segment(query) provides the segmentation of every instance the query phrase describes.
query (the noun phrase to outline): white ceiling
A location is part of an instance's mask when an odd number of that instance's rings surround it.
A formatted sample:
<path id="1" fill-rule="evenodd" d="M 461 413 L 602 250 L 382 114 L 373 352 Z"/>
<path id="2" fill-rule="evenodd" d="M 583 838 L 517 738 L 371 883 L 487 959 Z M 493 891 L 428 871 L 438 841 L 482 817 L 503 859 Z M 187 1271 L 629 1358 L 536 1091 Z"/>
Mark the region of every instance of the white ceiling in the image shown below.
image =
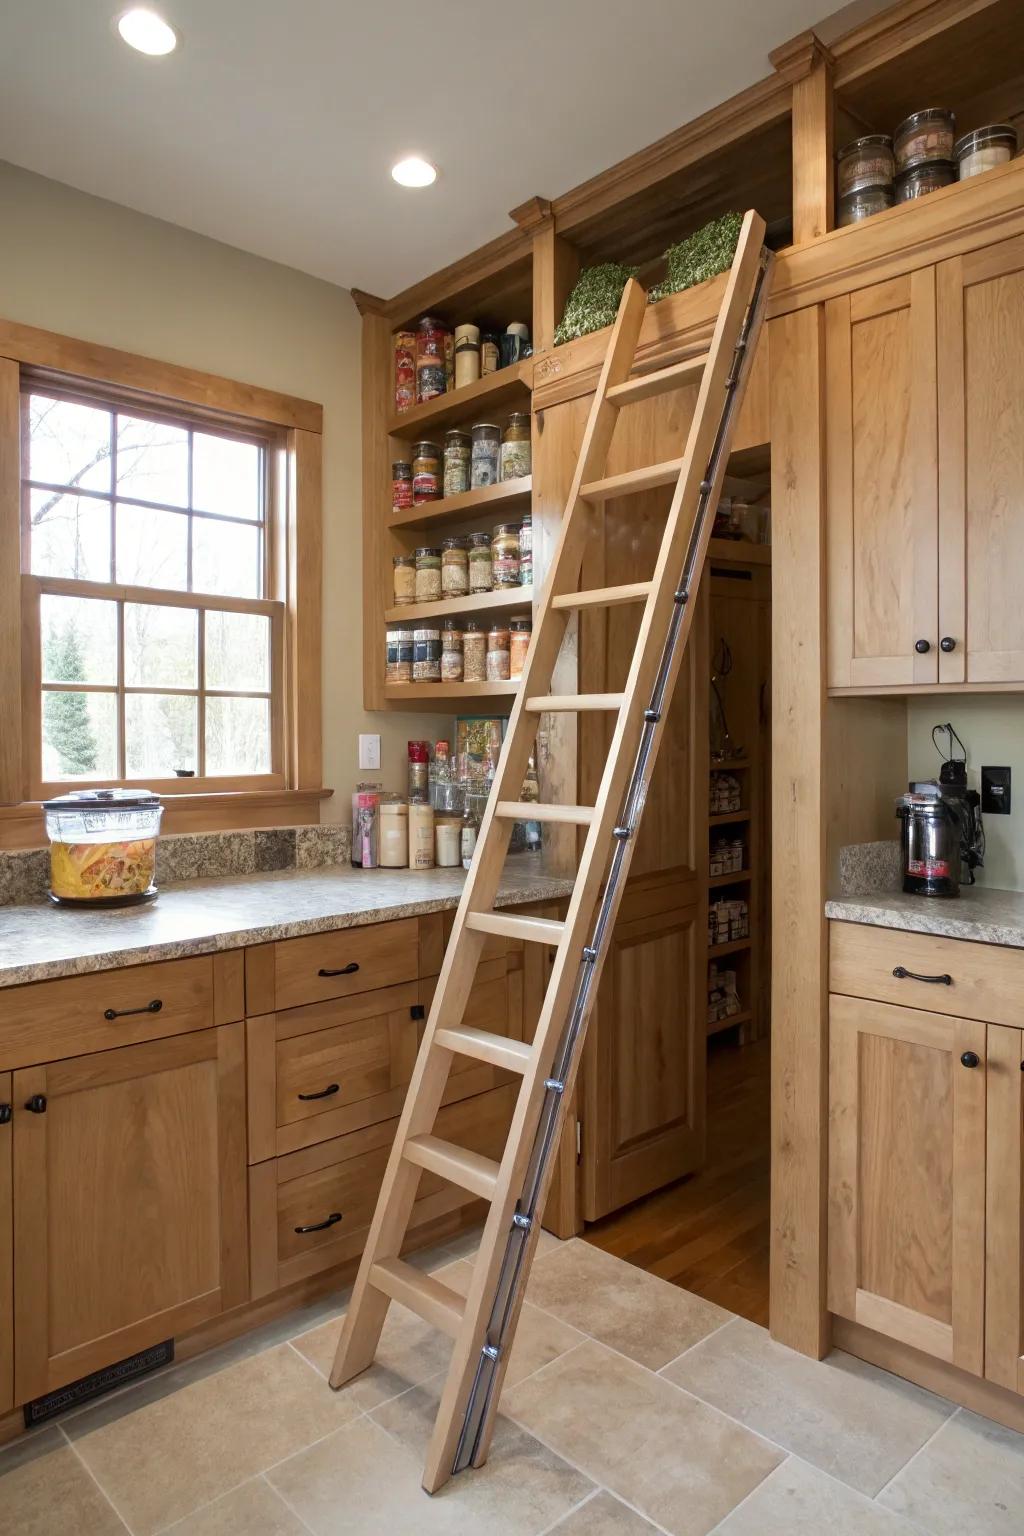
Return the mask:
<path id="1" fill-rule="evenodd" d="M 149 59 L 125 47 L 112 28 L 119 0 L 0 0 L 0 157 L 60 181 L 335 282 L 389 295 L 510 227 L 507 211 L 535 194 L 554 197 L 768 74 L 768 51 L 819 19 L 824 0 L 468 0 L 151 0 L 183 35 L 183 47 L 166 59 Z M 401 190 L 389 179 L 390 164 L 407 153 L 422 153 L 441 169 L 431 190 Z"/>

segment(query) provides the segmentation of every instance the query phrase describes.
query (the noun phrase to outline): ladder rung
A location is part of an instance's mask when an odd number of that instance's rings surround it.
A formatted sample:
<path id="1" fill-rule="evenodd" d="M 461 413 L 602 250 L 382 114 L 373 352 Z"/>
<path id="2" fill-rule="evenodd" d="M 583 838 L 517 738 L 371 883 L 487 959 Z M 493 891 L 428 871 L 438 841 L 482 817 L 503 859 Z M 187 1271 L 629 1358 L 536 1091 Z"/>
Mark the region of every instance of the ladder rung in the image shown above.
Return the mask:
<path id="1" fill-rule="evenodd" d="M 630 494 L 634 494 L 674 484 L 678 479 L 684 460 L 679 458 L 625 472 L 583 485 L 579 493 L 581 499 L 593 502 L 599 502 Z"/>
<path id="2" fill-rule="evenodd" d="M 595 813 L 595 807 L 564 804 L 548 804 L 533 802 L 500 801 L 496 804 L 495 813 L 499 817 L 516 820 L 533 820 L 544 823 L 564 823 L 587 826 L 592 823 Z"/>
<path id="3" fill-rule="evenodd" d="M 564 923 L 555 920 L 501 913 L 470 912 L 466 918 L 466 926 L 473 930 L 519 940 L 555 945 L 559 944 L 564 931 Z"/>
<path id="4" fill-rule="evenodd" d="M 596 694 L 558 695 L 544 695 L 526 698 L 523 708 L 530 713 L 561 712 L 619 711 L 626 697 L 621 693 L 594 693 Z"/>
<path id="5" fill-rule="evenodd" d="M 485 1156 L 427 1134 L 409 1138 L 404 1147 L 405 1159 L 486 1200 L 492 1199 L 499 1172 L 499 1164 Z"/>
<path id="6" fill-rule="evenodd" d="M 461 1025 L 453 1027 L 437 1029 L 433 1037 L 434 1043 L 441 1047 L 506 1070 L 525 1073 L 532 1057 L 532 1048 L 524 1042 L 467 1026 Z"/>
<path id="7" fill-rule="evenodd" d="M 630 379 L 623 383 L 609 388 L 605 397 L 609 402 L 619 406 L 646 399 L 700 380 L 708 360 L 708 354 L 704 353 L 674 365 Z"/>
<path id="8" fill-rule="evenodd" d="M 638 582 L 612 587 L 602 588 L 558 595 L 553 598 L 551 606 L 557 609 L 574 609 L 595 606 L 609 607 L 627 604 L 646 600 L 652 589 L 652 582 Z"/>
<path id="9" fill-rule="evenodd" d="M 463 1318 L 465 1299 L 452 1289 L 435 1278 L 400 1259 L 396 1258 L 374 1262 L 368 1277 L 370 1285 L 414 1312 L 430 1324 L 453 1338 L 457 1337 Z"/>

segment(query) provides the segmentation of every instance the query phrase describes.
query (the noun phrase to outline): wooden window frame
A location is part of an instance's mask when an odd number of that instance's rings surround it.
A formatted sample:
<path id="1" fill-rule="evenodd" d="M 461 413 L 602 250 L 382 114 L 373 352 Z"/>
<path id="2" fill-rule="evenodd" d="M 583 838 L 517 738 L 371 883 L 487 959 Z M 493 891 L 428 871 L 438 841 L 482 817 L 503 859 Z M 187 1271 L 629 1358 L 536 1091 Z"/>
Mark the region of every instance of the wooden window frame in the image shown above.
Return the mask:
<path id="1" fill-rule="evenodd" d="M 0 848 L 34 846 L 42 840 L 41 798 L 68 786 L 43 783 L 40 767 L 41 658 L 39 652 L 39 596 L 48 591 L 206 609 L 265 612 L 271 619 L 272 675 L 281 682 L 272 693 L 273 772 L 267 775 L 146 781 L 168 802 L 165 829 L 191 831 L 318 820 L 323 790 L 321 702 L 322 407 L 315 403 L 0 319 L 0 677 Z M 268 481 L 264 597 L 254 600 L 34 576 L 22 570 L 22 392 L 26 382 L 52 393 L 72 395 L 261 441 L 266 447 Z"/>

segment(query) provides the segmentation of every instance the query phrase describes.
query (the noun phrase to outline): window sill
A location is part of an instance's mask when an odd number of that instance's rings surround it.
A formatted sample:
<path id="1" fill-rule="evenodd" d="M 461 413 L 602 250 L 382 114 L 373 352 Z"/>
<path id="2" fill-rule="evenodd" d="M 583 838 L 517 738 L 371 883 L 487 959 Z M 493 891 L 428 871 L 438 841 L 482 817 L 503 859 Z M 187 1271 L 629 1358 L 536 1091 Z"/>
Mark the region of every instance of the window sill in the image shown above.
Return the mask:
<path id="1" fill-rule="evenodd" d="M 332 795 L 334 790 L 321 788 L 300 790 L 278 789 L 228 792 L 177 793 L 165 795 L 161 832 L 165 834 L 202 832 L 319 823 L 320 803 Z M 41 802 L 27 801 L 15 806 L 0 807 L 0 850 L 29 849 L 47 845 Z"/>

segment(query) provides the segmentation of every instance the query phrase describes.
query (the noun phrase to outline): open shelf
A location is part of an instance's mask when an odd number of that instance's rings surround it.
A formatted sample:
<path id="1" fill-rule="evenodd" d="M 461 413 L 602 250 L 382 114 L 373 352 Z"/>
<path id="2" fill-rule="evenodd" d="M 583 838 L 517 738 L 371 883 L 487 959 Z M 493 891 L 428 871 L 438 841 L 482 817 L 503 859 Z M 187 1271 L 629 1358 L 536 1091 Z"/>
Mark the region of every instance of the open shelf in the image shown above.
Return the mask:
<path id="1" fill-rule="evenodd" d="M 741 953 L 748 950 L 752 947 L 752 940 L 749 936 L 745 938 L 708 946 L 708 959 L 714 959 Z"/>
<path id="2" fill-rule="evenodd" d="M 750 759 L 741 757 L 710 762 L 710 771 L 727 771 L 744 770 L 750 767 Z"/>
<path id="3" fill-rule="evenodd" d="M 728 561 L 750 564 L 771 565 L 771 545 L 755 544 L 747 541 L 722 538 L 713 538 L 709 541 L 708 552 L 709 558 L 713 560 Z"/>
<path id="4" fill-rule="evenodd" d="M 389 608 L 385 610 L 384 618 L 387 623 L 400 623 L 461 615 L 488 614 L 510 610 L 521 610 L 525 613 L 532 612 L 533 586 L 521 586 L 515 588 L 501 589 L 485 593 Z"/>
<path id="5" fill-rule="evenodd" d="M 508 508 L 530 500 L 532 489 L 532 476 L 525 476 L 477 489 L 399 512 L 393 515 L 388 525 L 393 530 L 412 529 L 418 532 L 429 528 L 450 526 L 464 522 L 478 512 L 500 516 Z"/>
<path id="6" fill-rule="evenodd" d="M 708 822 L 710 827 L 746 822 L 750 820 L 750 810 L 745 810 L 734 811 L 709 815 Z"/>
<path id="7" fill-rule="evenodd" d="M 752 1018 L 752 1011 L 748 1009 L 706 1025 L 706 1031 L 707 1035 L 717 1034 L 738 1025 L 749 1023 Z"/>
<path id="8" fill-rule="evenodd" d="M 490 374 L 472 383 L 415 406 L 403 413 L 390 415 L 386 431 L 392 436 L 410 440 L 418 439 L 425 433 L 434 432 L 494 413 L 504 407 L 513 408 L 518 404 L 529 411 L 533 372 L 533 359 L 527 359 Z"/>
<path id="9" fill-rule="evenodd" d="M 751 881 L 751 870 L 743 870 L 737 872 L 708 877 L 708 889 L 719 889 L 734 884 L 747 882 Z"/>
<path id="10" fill-rule="evenodd" d="M 518 691 L 521 679 L 493 682 L 403 683 L 385 683 L 382 688 L 385 700 L 411 705 L 434 705 L 441 703 L 461 708 L 471 701 L 478 700 L 486 706 L 492 701 L 499 698 L 513 698 Z"/>

